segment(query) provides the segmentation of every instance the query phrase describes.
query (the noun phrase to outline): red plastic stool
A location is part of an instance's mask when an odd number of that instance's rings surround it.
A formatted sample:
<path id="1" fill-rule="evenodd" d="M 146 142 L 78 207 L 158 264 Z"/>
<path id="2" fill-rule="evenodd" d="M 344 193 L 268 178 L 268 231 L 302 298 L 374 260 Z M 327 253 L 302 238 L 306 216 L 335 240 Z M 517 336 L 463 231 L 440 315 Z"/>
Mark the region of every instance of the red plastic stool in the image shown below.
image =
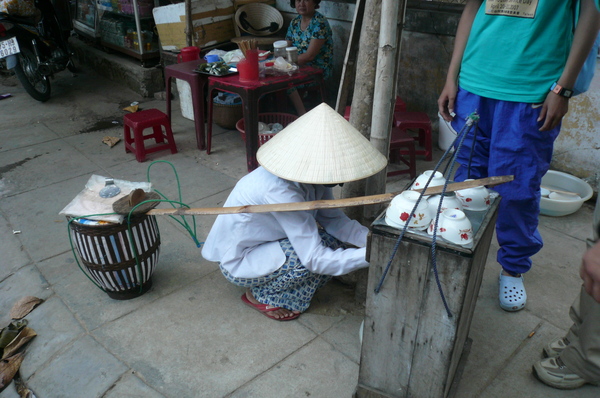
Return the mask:
<path id="1" fill-rule="evenodd" d="M 344 117 L 348 122 L 350 118 L 351 106 L 346 106 L 345 109 Z"/>
<path id="2" fill-rule="evenodd" d="M 394 113 L 397 112 L 402 112 L 406 111 L 406 105 L 403 101 L 398 95 L 396 98 L 396 99 L 394 107 Z"/>
<path id="3" fill-rule="evenodd" d="M 419 144 L 423 149 L 416 150 L 416 154 L 425 155 L 425 160 L 430 161 L 432 160 L 432 125 L 428 115 L 423 112 L 410 112 L 405 111 L 401 112 L 394 112 L 394 118 L 393 123 L 394 127 L 399 128 L 405 131 L 410 130 L 418 130 L 418 136 L 413 139 L 418 140 Z M 405 154 L 408 153 L 404 151 L 401 153 Z"/>
<path id="4" fill-rule="evenodd" d="M 172 154 L 177 153 L 177 150 L 169 120 L 166 114 L 157 109 L 150 109 L 124 115 L 124 132 L 125 148 L 126 152 L 134 152 L 138 162 L 144 162 L 146 155 L 152 153 L 163 150 L 170 149 Z M 154 139 L 156 144 L 146 147 L 144 140 Z M 150 135 L 143 135 L 144 130 L 151 127 L 154 130 Z M 164 127 L 165 132 L 163 133 L 162 127 Z M 131 131 L 133 128 L 133 136 Z"/>
<path id="5" fill-rule="evenodd" d="M 407 165 L 408 169 L 403 170 L 391 171 L 387 173 L 387 177 L 403 174 L 409 174 L 411 179 L 416 177 L 416 170 L 415 141 L 412 136 L 411 136 L 403 130 L 392 126 L 392 128 L 390 143 L 390 163 L 396 163 L 401 162 Z M 408 158 L 404 157 L 403 152 L 407 153 L 409 157 Z"/>

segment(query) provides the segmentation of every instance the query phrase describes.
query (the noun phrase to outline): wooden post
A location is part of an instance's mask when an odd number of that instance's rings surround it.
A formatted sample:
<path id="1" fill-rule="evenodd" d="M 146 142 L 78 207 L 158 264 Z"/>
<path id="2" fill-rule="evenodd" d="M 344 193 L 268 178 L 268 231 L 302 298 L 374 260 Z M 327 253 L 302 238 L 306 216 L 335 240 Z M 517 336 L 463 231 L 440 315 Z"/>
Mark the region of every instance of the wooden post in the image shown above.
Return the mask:
<path id="1" fill-rule="evenodd" d="M 185 30 L 186 36 L 186 46 L 194 46 L 193 40 L 194 30 L 192 16 L 192 9 L 191 0 L 185 0 L 185 12 L 186 26 Z"/>

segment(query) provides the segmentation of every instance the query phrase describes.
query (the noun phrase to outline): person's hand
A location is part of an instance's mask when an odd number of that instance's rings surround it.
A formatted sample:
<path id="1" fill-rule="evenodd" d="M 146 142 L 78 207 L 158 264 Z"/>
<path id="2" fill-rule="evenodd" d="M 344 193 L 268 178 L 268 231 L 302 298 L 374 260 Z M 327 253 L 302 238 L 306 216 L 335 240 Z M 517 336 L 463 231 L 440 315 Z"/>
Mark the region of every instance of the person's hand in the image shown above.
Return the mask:
<path id="1" fill-rule="evenodd" d="M 584 287 L 587 293 L 600 303 L 600 240 L 593 246 L 588 250 L 587 250 L 583 257 L 582 264 L 580 271 L 580 275 L 583 280 Z"/>
<path id="2" fill-rule="evenodd" d="M 542 109 L 537 121 L 543 121 L 543 124 L 539 131 L 547 131 L 556 127 L 561 121 L 568 110 L 568 99 L 551 92 L 549 92 L 542 106 Z"/>
<path id="3" fill-rule="evenodd" d="M 457 94 L 458 88 L 455 82 L 446 82 L 446 83 L 438 100 L 438 109 L 443 119 L 449 122 L 453 120 L 454 114 L 455 99 Z"/>

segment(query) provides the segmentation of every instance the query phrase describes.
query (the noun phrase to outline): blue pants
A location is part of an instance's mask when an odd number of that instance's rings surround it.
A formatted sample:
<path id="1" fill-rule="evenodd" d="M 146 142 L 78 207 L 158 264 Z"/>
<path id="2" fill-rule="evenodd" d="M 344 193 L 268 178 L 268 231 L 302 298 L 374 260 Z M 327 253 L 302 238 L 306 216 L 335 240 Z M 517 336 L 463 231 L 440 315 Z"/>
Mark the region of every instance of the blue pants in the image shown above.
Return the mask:
<path id="1" fill-rule="evenodd" d="M 480 117 L 472 156 L 471 154 L 474 132 L 473 128 L 466 138 L 456 159 L 460 166 L 454 177 L 454 181 L 462 181 L 467 178 L 484 178 L 490 176 L 514 175 L 514 181 L 493 187 L 502 197 L 500 204 L 496 228 L 497 237 L 500 248 L 497 254 L 497 260 L 506 271 L 514 274 L 525 273 L 531 268 L 532 262 L 530 258 L 542 248 L 543 242 L 537 229 L 538 223 L 541 179 L 548 170 L 552 156 L 553 144 L 560 131 L 560 125 L 550 131 L 539 132 L 542 122 L 536 122 L 541 110 L 541 105 L 494 100 L 472 94 L 460 88 L 457 96 L 455 109 L 456 115 L 451 125 L 458 132 L 463 128 L 467 116 L 476 110 Z M 472 161 L 468 169 L 470 155 Z"/>

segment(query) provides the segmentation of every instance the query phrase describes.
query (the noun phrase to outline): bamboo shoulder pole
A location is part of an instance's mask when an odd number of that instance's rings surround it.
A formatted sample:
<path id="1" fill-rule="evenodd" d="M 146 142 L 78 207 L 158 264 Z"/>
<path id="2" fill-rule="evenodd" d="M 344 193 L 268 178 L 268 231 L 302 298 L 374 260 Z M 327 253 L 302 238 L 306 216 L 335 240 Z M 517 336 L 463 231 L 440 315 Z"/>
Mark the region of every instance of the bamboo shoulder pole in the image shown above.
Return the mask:
<path id="1" fill-rule="evenodd" d="M 401 192 L 394 192 L 375 195 L 352 198 L 287 203 L 259 205 L 252 205 L 228 207 L 202 208 L 151 209 L 145 215 L 169 215 L 173 216 L 192 215 L 214 215 L 248 213 L 279 212 L 292 211 L 306 211 L 318 209 L 328 209 L 368 205 L 383 203 L 390 201 Z M 512 181 L 514 177 L 511 175 L 506 176 L 498 176 L 456 183 L 451 183 L 447 185 L 446 192 L 451 192 L 477 186 L 493 186 Z M 442 192 L 443 186 L 437 186 L 426 189 L 425 195 L 434 195 Z M 423 190 L 416 190 L 417 193 Z"/>

